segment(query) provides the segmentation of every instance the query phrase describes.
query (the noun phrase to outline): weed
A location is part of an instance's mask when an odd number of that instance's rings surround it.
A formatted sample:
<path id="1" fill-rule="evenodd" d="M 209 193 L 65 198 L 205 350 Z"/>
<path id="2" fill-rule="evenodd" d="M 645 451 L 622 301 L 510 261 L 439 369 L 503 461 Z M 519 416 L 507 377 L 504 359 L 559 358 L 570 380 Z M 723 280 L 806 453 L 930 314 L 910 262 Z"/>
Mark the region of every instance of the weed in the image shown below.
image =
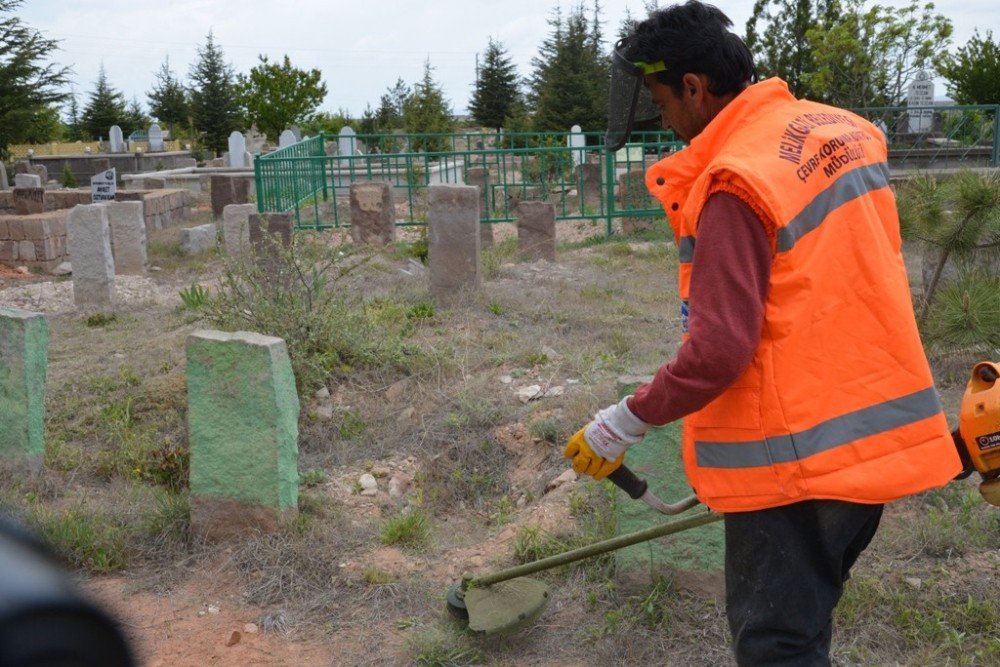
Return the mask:
<path id="1" fill-rule="evenodd" d="M 197 283 L 193 282 L 190 287 L 180 290 L 179 295 L 182 301 L 182 308 L 190 310 L 196 310 L 202 308 L 208 303 L 209 298 L 209 294 L 207 289 Z"/>
<path id="2" fill-rule="evenodd" d="M 187 541 L 190 528 L 190 499 L 188 495 L 174 493 L 166 491 L 158 491 L 155 500 L 155 508 L 144 517 L 143 524 L 143 529 L 146 534 L 159 540 L 165 539 L 171 539 L 179 541 Z"/>
<path id="3" fill-rule="evenodd" d="M 484 277 L 488 279 L 494 279 L 500 276 L 500 271 L 503 264 L 513 260 L 516 256 L 517 252 L 517 239 L 505 239 L 499 243 L 494 244 L 491 248 L 484 249 L 481 255 L 481 267 Z"/>
<path id="4" fill-rule="evenodd" d="M 488 311 L 492 314 L 498 316 L 503 315 L 504 311 L 503 306 L 499 303 L 495 302 L 491 302 L 487 307 Z"/>
<path id="5" fill-rule="evenodd" d="M 535 437 L 552 444 L 558 444 L 563 438 L 563 433 L 560 421 L 550 417 L 536 420 L 532 422 L 529 428 L 529 432 Z"/>
<path id="6" fill-rule="evenodd" d="M 117 315 L 113 313 L 95 313 L 86 317 L 84 321 L 85 321 L 86 326 L 94 328 L 99 327 L 103 327 L 115 322 L 117 319 Z"/>
<path id="7" fill-rule="evenodd" d="M 425 547 L 429 540 L 431 527 L 429 518 L 424 512 L 418 509 L 412 509 L 391 517 L 386 520 L 381 529 L 379 539 L 383 545 L 396 545 L 413 548 Z"/>
<path id="8" fill-rule="evenodd" d="M 532 367 L 538 366 L 542 366 L 549 362 L 549 356 L 542 352 L 532 351 L 525 354 L 524 359 L 525 364 Z"/>
<path id="9" fill-rule="evenodd" d="M 60 181 L 62 186 L 65 188 L 76 188 L 78 184 L 71 168 L 70 162 L 66 161 L 64 164 Z"/>
<path id="10" fill-rule="evenodd" d="M 367 430 L 368 426 L 354 410 L 346 410 L 340 413 L 340 419 L 337 426 L 338 433 L 342 439 L 349 440 L 359 437 Z"/>
<path id="11" fill-rule="evenodd" d="M 486 439 L 476 443 L 464 441 L 453 442 L 442 450 L 437 457 L 427 463 L 418 480 L 423 493 L 429 502 L 438 507 L 450 508 L 465 503 L 475 507 L 481 507 L 510 491 L 509 482 L 505 473 L 506 467 L 513 456 L 501 444 L 491 439 Z"/>
<path id="12" fill-rule="evenodd" d="M 61 472 L 68 472 L 78 469 L 84 461 L 85 455 L 81 448 L 69 445 L 63 436 L 59 436 L 46 434 L 45 441 L 44 466 L 48 469 Z"/>
<path id="13" fill-rule="evenodd" d="M 426 302 L 421 302 L 414 305 L 407 311 L 406 316 L 409 319 L 432 319 L 435 315 L 435 309 L 433 304 Z"/>
<path id="14" fill-rule="evenodd" d="M 190 453 L 188 448 L 168 443 L 149 452 L 149 456 L 144 469 L 144 478 L 162 486 L 176 493 L 188 486 L 189 477 Z"/>
<path id="15" fill-rule="evenodd" d="M 74 566 L 96 573 L 109 573 L 123 570 L 128 566 L 127 551 L 128 536 L 126 529 L 105 513 L 92 511 L 80 506 L 51 511 L 40 508 L 29 517 L 29 524 L 39 531 L 46 542 L 61 556 Z"/>
<path id="16" fill-rule="evenodd" d="M 308 488 L 312 488 L 321 484 L 327 480 L 327 474 L 322 468 L 312 468 L 299 475 L 299 484 Z"/>
<path id="17" fill-rule="evenodd" d="M 473 646 L 468 638 L 454 633 L 446 633 L 437 628 L 416 629 L 408 638 L 408 645 L 411 663 L 423 667 L 462 667 L 475 664 L 482 664 L 484 658 L 477 649 Z"/>
<path id="18" fill-rule="evenodd" d="M 368 585 L 384 585 L 392 583 L 394 581 L 394 577 L 389 573 L 373 565 L 367 565 L 362 572 L 362 578 Z"/>

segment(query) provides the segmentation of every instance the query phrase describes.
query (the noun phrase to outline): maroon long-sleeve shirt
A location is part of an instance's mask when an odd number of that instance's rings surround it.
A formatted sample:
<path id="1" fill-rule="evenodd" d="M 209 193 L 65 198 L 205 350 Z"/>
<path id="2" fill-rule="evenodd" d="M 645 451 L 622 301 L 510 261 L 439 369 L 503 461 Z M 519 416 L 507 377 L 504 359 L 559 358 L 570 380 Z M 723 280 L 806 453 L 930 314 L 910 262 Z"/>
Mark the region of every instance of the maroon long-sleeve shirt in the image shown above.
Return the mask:
<path id="1" fill-rule="evenodd" d="M 674 359 L 661 367 L 651 383 L 640 386 L 627 404 L 633 413 L 645 422 L 655 425 L 664 425 L 700 409 L 717 397 L 746 370 L 760 341 L 772 259 L 772 249 L 761 220 L 748 205 L 735 196 L 725 193 L 717 193 L 709 197 L 700 216 L 689 291 L 688 339 L 680 347 Z"/>

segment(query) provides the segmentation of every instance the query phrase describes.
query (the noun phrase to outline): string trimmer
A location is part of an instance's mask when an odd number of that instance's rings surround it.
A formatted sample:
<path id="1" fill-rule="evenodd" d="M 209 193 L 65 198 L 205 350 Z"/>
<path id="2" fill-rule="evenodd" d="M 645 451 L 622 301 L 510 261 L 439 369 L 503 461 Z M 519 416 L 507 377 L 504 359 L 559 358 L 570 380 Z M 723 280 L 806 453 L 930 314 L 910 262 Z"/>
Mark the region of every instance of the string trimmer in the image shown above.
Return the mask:
<path id="1" fill-rule="evenodd" d="M 447 594 L 447 608 L 456 617 L 467 621 L 470 630 L 487 634 L 505 634 L 515 632 L 532 624 L 544 610 L 548 600 L 548 589 L 546 583 L 526 577 L 532 574 L 721 520 L 723 515 L 705 510 L 683 519 L 610 539 L 552 556 L 478 577 L 464 576 L 461 582 L 451 587 Z M 658 512 L 669 515 L 679 514 L 698 505 L 697 498 L 691 496 L 673 504 L 666 504 L 648 488 L 648 484 L 623 465 L 607 477 L 633 499 L 640 499 Z"/>

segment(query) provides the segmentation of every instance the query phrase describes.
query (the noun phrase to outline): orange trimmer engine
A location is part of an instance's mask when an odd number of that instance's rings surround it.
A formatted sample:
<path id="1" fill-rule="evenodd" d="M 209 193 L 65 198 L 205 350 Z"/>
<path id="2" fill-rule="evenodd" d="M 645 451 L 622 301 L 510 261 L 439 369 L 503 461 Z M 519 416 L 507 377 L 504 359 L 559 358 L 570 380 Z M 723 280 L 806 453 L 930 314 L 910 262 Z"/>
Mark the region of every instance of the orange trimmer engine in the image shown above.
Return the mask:
<path id="1" fill-rule="evenodd" d="M 989 362 L 980 362 L 974 367 L 961 405 L 959 429 L 953 434 L 964 466 L 963 472 L 958 478 L 968 477 L 974 470 L 982 476 L 980 491 L 986 501 L 995 506 L 1000 506 L 1000 381 L 1000 364 Z"/>

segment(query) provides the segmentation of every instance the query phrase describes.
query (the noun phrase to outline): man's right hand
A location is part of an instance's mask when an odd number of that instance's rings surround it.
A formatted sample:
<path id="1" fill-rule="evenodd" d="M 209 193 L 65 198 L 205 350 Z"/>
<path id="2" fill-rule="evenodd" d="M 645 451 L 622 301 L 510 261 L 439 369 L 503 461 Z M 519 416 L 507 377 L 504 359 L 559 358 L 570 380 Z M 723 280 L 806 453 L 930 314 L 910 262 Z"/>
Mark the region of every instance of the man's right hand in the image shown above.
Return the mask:
<path id="1" fill-rule="evenodd" d="M 621 466 L 624 459 L 624 451 L 613 462 L 603 458 L 595 453 L 587 441 L 585 435 L 588 427 L 584 427 L 570 438 L 564 450 L 564 456 L 572 460 L 572 467 L 575 472 L 588 475 L 597 480 L 601 480 Z"/>

